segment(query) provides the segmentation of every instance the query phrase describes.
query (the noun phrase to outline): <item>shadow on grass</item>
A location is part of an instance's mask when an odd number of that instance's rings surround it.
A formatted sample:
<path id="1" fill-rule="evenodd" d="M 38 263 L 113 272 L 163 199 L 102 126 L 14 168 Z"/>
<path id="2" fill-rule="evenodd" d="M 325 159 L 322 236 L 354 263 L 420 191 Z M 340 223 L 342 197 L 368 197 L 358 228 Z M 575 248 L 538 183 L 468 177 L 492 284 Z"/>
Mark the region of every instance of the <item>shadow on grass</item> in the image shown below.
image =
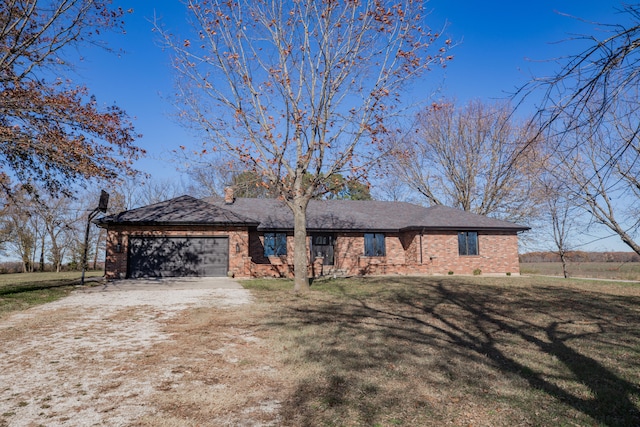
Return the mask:
<path id="1" fill-rule="evenodd" d="M 60 288 L 71 286 L 76 286 L 81 284 L 81 278 L 79 278 L 44 280 L 14 284 L 0 285 L 0 296 L 26 292 Z M 98 282 L 102 282 L 104 281 L 102 276 L 89 276 L 85 278 L 85 285 L 90 286 L 94 285 Z"/>
<path id="2" fill-rule="evenodd" d="M 80 283 L 80 280 L 60 280 L 62 281 L 51 282 L 47 282 L 32 284 L 23 284 L 19 285 L 7 286 L 0 288 L 0 296 L 21 293 L 51 289 L 59 288 L 76 285 Z"/>
<path id="3" fill-rule="evenodd" d="M 300 358 L 314 365 L 317 373 L 301 380 L 296 390 L 283 406 L 283 416 L 293 425 L 385 425 L 453 422 L 457 424 L 467 421 L 460 408 L 448 407 L 452 403 L 478 408 L 487 413 L 503 410 L 490 424 L 519 423 L 541 425 L 560 424 L 569 417 L 579 425 L 596 423 L 608 426 L 640 426 L 640 388 L 637 383 L 640 373 L 640 316 L 637 310 L 640 298 L 615 296 L 560 287 L 532 287 L 514 288 L 473 284 L 451 280 L 398 278 L 387 283 L 368 296 L 347 287 L 334 286 L 333 293 L 342 293 L 340 297 L 316 296 L 306 303 L 294 302 L 275 325 L 296 332 L 294 340 Z"/>

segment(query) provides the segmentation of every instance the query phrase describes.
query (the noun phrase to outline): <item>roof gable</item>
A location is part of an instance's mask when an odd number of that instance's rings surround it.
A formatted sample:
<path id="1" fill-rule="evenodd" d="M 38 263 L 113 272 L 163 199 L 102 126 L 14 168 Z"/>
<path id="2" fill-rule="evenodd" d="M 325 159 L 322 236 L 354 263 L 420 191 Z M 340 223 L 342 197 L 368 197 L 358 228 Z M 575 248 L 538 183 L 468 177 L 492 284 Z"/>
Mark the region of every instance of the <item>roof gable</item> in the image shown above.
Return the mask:
<path id="1" fill-rule="evenodd" d="M 121 213 L 100 218 L 95 221 L 98 226 L 112 224 L 215 224 L 238 225 L 258 225 L 257 221 L 240 215 L 231 211 L 195 198 L 186 195 L 158 203 L 122 212 Z"/>

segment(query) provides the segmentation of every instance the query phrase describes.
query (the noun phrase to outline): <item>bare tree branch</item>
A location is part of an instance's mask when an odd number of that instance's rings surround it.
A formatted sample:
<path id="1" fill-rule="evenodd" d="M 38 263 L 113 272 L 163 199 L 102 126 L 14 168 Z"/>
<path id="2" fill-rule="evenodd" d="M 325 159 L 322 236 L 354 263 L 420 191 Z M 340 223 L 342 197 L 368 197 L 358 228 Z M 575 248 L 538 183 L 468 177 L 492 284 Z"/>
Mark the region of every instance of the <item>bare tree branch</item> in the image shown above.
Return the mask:
<path id="1" fill-rule="evenodd" d="M 370 152 L 385 132 L 388 118 L 394 115 L 402 94 L 416 78 L 433 66 L 446 63 L 447 42 L 434 49 L 440 34 L 431 32 L 426 25 L 422 1 L 408 0 L 323 1 L 301 0 L 286 2 L 267 0 L 229 2 L 220 0 L 186 1 L 192 17 L 195 37 L 177 39 L 157 25 L 167 45 L 174 53 L 174 65 L 179 75 L 180 89 L 179 99 L 185 120 L 197 124 L 211 146 L 242 162 L 248 169 L 261 175 L 294 213 L 295 266 L 296 290 L 307 290 L 306 209 L 309 200 L 337 173 L 349 178 L 363 175 L 365 171 L 357 151 Z"/>
<path id="2" fill-rule="evenodd" d="M 529 221 L 537 206 L 533 182 L 542 164 L 538 154 L 541 141 L 536 138 L 535 131 L 525 124 L 516 124 L 508 104 L 485 104 L 479 101 L 473 101 L 458 109 L 453 103 L 447 101 L 433 105 L 419 114 L 413 127 L 414 131 L 401 141 L 393 141 L 395 173 L 402 181 L 425 197 L 430 205 L 444 204 L 483 215 L 494 216 L 513 221 Z"/>

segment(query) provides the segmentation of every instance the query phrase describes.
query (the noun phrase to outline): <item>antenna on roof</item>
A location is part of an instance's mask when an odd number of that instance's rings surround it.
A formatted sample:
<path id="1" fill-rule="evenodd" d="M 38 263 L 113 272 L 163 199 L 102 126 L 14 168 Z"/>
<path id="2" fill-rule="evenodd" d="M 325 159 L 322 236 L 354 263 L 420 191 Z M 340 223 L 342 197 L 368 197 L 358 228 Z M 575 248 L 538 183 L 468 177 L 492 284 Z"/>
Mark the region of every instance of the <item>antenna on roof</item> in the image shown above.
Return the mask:
<path id="1" fill-rule="evenodd" d="M 85 281 L 85 272 L 87 268 L 87 259 L 89 239 L 90 225 L 92 221 L 99 212 L 105 213 L 107 210 L 109 199 L 109 195 L 106 191 L 102 190 L 99 198 L 98 207 L 94 209 L 88 216 L 86 229 L 85 232 L 85 236 L 83 252 L 82 264 L 81 285 L 84 285 Z"/>

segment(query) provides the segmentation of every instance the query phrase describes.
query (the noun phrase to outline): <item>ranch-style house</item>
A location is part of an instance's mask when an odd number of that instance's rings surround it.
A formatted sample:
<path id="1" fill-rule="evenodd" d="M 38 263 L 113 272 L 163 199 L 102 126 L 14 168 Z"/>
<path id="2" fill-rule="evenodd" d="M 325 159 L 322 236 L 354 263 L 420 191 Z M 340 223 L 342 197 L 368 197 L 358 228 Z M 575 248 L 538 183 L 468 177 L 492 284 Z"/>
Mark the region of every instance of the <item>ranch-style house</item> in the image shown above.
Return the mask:
<path id="1" fill-rule="evenodd" d="M 478 274 L 519 274 L 518 249 L 518 234 L 528 227 L 443 206 L 424 207 L 404 202 L 333 200 L 311 200 L 307 212 L 307 252 L 309 256 L 309 273 L 311 277 L 326 275 L 399 275 Z M 293 215 L 282 201 L 274 199 L 235 198 L 228 188 L 224 198 L 196 199 L 188 195 L 97 219 L 95 224 L 107 229 L 106 262 L 106 275 L 108 279 L 181 276 L 288 277 L 293 276 Z"/>

